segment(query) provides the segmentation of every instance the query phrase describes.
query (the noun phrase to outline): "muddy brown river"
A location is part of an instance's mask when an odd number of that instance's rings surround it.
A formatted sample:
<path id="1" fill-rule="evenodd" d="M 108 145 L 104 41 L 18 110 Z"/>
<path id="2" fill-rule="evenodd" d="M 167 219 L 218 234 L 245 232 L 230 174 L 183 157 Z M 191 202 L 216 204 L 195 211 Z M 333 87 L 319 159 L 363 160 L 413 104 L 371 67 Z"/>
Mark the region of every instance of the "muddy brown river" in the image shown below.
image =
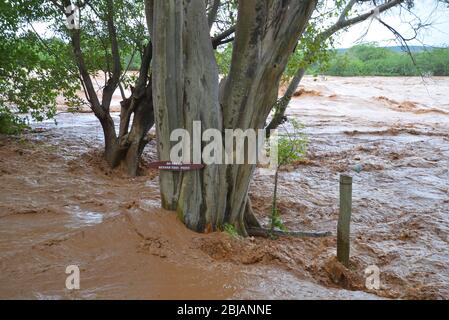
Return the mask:
<path id="1" fill-rule="evenodd" d="M 449 299 L 449 78 L 316 78 L 306 77 L 291 105 L 288 114 L 303 123 L 309 139 L 308 159 L 287 167 L 280 174 L 279 206 L 285 225 L 291 230 L 330 230 L 334 236 L 323 239 L 284 238 L 273 240 L 257 238 L 235 239 L 225 233 L 197 234 L 186 229 L 172 213 L 160 209 L 157 173 L 146 166 L 156 159 L 154 142 L 145 149 L 142 177 L 128 178 L 117 171 L 111 172 L 101 159 L 102 131 L 93 114 L 60 113 L 56 124 L 52 121 L 33 125 L 35 130 L 19 137 L 0 136 L 0 299 L 230 299 Z M 335 261 L 339 174 L 353 175 L 353 212 L 351 230 L 351 264 L 348 270 Z M 268 224 L 274 177 L 263 175 L 257 170 L 250 192 L 257 216 L 263 224 Z M 80 269 L 80 290 L 70 291 L 65 286 L 68 265 L 78 265 Z M 380 269 L 380 290 L 365 287 L 365 269 L 373 264 Z"/>

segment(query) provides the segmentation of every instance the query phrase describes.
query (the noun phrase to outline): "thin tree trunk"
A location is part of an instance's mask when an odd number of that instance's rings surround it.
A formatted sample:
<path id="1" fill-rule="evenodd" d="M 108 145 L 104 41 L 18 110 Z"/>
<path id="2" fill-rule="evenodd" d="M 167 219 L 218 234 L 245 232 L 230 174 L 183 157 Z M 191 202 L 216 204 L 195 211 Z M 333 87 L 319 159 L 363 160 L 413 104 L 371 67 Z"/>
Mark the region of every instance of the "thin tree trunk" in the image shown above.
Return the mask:
<path id="1" fill-rule="evenodd" d="M 122 108 L 119 133 L 119 140 L 128 147 L 126 153 L 122 162 L 129 176 L 134 176 L 138 174 L 139 161 L 145 147 L 148 142 L 147 134 L 154 124 L 154 113 L 152 87 L 152 79 L 150 74 L 150 66 L 152 59 L 152 44 L 150 41 L 145 48 L 142 59 L 142 63 L 139 72 L 139 77 L 137 81 L 136 86 L 132 91 L 132 96 L 128 101 L 122 104 Z M 128 130 L 131 114 L 134 114 L 133 123 L 128 134 Z"/>
<path id="2" fill-rule="evenodd" d="M 121 71 L 120 53 L 114 20 L 114 8 L 112 0 L 106 0 L 106 19 L 108 34 L 111 43 L 112 65 L 111 76 L 104 86 L 101 104 L 85 62 L 81 46 L 81 29 L 71 29 L 71 41 L 84 90 L 92 110 L 101 123 L 104 135 L 104 157 L 109 166 L 113 169 L 122 163 L 129 175 L 133 176 L 137 174 L 139 160 L 146 142 L 146 135 L 154 123 L 153 108 L 151 90 L 151 82 L 147 84 L 149 67 L 151 59 L 151 43 L 146 48 L 136 88 L 137 94 L 132 96 L 128 101 L 122 101 L 121 123 L 118 137 L 116 132 L 114 122 L 110 114 L 110 104 L 114 93 L 120 83 Z M 63 0 L 63 9 L 72 3 L 68 0 Z M 130 118 L 134 112 L 134 119 L 129 133 Z"/>
<path id="3" fill-rule="evenodd" d="M 139 164 L 143 151 L 145 147 L 149 141 L 147 137 L 148 132 L 154 124 L 154 119 L 152 107 L 147 113 L 148 108 L 141 108 L 144 110 L 135 112 L 134 116 L 136 119 L 134 123 L 128 139 L 129 141 L 129 146 L 127 150 L 126 155 L 123 161 L 124 166 L 128 175 L 131 176 L 135 176 L 138 174 Z"/>
<path id="4" fill-rule="evenodd" d="M 125 134 L 121 135 L 121 145 L 126 147 L 123 156 L 122 165 L 129 176 L 134 176 L 138 175 L 139 163 L 143 151 L 148 141 L 147 135 L 149 131 L 154 124 L 154 116 L 152 100 L 152 88 L 151 83 L 145 88 L 145 94 L 137 99 L 136 97 L 135 107 L 130 106 L 133 110 L 134 117 L 130 132 Z"/>
<path id="5" fill-rule="evenodd" d="M 270 130 L 274 130 L 285 121 L 285 113 L 288 106 L 291 100 L 305 73 L 305 68 L 298 68 L 297 72 L 289 84 L 289 85 L 283 96 L 279 99 L 277 101 L 274 108 L 274 114 L 272 119 L 266 128 L 267 139 L 270 135 Z"/>
<path id="6" fill-rule="evenodd" d="M 104 156 L 106 161 L 111 168 L 115 168 L 120 162 L 122 157 L 120 155 L 119 150 L 119 146 L 116 134 L 113 120 L 108 112 L 104 119 L 99 119 L 102 126 L 104 137 Z"/>
<path id="7" fill-rule="evenodd" d="M 274 221 L 275 217 L 277 214 L 277 196 L 278 182 L 279 168 L 277 168 L 275 172 L 274 183 L 274 187 L 272 203 L 272 207 L 271 226 L 271 231 L 275 230 L 274 229 Z"/>

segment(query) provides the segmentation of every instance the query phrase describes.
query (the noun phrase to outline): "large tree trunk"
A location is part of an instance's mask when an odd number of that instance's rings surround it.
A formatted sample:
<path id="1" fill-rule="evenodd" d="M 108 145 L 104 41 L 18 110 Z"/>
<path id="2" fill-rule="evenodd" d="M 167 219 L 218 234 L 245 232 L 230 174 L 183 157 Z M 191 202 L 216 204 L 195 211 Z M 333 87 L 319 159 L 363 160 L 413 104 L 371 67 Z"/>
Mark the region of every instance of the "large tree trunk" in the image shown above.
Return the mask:
<path id="1" fill-rule="evenodd" d="M 152 31 L 154 47 L 153 69 L 154 73 L 153 92 L 159 156 L 161 160 L 170 160 L 171 141 L 170 134 L 174 129 L 185 128 L 193 136 L 193 120 L 201 121 L 203 131 L 209 128 L 223 129 L 261 129 L 276 99 L 280 78 L 288 60 L 316 5 L 316 1 L 283 0 L 239 0 L 239 13 L 230 74 L 218 91 L 218 72 L 210 39 L 204 0 L 154 0 Z M 201 231 L 221 229 L 224 223 L 231 223 L 243 235 L 247 235 L 247 228 L 258 226 L 248 202 L 248 190 L 255 164 L 223 165 L 208 165 L 200 171 L 191 171 L 182 173 L 161 172 L 160 180 L 162 203 L 164 208 L 177 211 L 180 218 L 190 229 Z M 195 157 L 199 150 L 190 150 Z"/>
<path id="2" fill-rule="evenodd" d="M 185 128 L 193 137 L 193 121 L 201 121 L 202 129 L 215 128 L 222 130 L 222 116 L 218 101 L 218 72 L 209 35 L 204 1 L 198 0 L 183 3 L 183 0 L 156 0 L 154 6 L 154 27 L 153 31 L 154 51 L 153 65 L 154 75 L 153 87 L 156 125 L 159 156 L 161 160 L 170 160 L 170 150 L 173 145 L 170 141 L 170 134 L 174 129 Z M 201 171 L 193 171 L 181 173 L 162 171 L 160 175 L 160 183 L 162 203 L 164 208 L 177 211 L 179 216 L 190 229 L 201 231 L 222 224 L 225 198 L 225 188 L 224 165 L 208 165 Z"/>

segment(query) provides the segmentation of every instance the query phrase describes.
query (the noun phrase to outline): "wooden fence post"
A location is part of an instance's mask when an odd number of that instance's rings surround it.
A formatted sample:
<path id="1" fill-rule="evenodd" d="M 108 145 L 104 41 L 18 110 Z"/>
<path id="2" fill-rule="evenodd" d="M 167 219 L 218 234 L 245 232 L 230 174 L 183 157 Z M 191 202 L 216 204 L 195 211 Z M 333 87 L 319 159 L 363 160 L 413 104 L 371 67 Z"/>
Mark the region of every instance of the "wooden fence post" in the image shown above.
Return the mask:
<path id="1" fill-rule="evenodd" d="M 352 177 L 344 175 L 340 175 L 340 203 L 339 218 L 337 228 L 337 260 L 347 267 L 349 267 L 350 247 L 350 224 L 352 208 Z"/>

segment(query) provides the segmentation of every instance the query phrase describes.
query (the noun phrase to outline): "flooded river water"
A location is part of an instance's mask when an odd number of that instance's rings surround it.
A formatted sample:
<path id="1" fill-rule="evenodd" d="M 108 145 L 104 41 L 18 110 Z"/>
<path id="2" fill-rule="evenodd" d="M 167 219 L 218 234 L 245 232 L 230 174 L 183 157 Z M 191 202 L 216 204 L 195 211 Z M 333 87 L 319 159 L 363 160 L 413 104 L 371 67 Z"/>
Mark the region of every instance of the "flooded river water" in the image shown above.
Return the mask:
<path id="1" fill-rule="evenodd" d="M 181 299 L 224 298 L 310 299 L 449 298 L 449 78 L 311 78 L 307 77 L 292 102 L 288 114 L 303 123 L 309 139 L 307 160 L 287 167 L 280 175 L 279 199 L 282 218 L 290 230 L 329 230 L 334 236 L 323 239 L 234 239 L 223 233 L 197 234 L 185 229 L 173 213 L 160 210 L 157 172 L 147 169 L 145 164 L 156 159 L 154 142 L 149 144 L 144 155 L 144 175 L 134 178 L 110 171 L 101 159 L 102 131 L 94 115 L 61 113 L 57 117 L 57 125 L 52 122 L 34 125 L 37 130 L 19 137 L 0 137 L 0 298 L 60 299 L 65 298 Z M 353 175 L 353 213 L 351 231 L 351 265 L 348 270 L 335 261 L 338 211 L 338 180 L 341 173 Z M 267 225 L 273 188 L 272 177 L 256 173 L 250 192 L 258 219 Z M 67 265 L 79 265 L 81 272 L 81 290 L 69 291 L 65 287 Z M 370 264 L 380 268 L 380 290 L 366 289 L 364 271 Z"/>

